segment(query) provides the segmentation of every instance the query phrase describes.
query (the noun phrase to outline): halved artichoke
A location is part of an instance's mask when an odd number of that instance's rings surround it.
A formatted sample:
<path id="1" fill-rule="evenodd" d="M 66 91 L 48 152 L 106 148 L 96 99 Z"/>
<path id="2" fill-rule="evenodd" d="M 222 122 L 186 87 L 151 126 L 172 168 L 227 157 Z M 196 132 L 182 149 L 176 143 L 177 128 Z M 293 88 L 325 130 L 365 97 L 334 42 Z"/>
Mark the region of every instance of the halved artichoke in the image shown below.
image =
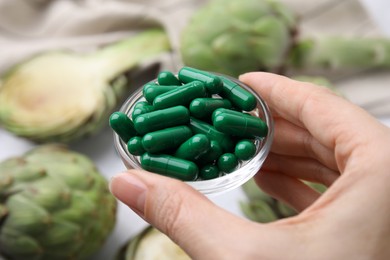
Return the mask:
<path id="1" fill-rule="evenodd" d="M 106 179 L 100 174 L 93 163 L 85 156 L 58 145 L 46 145 L 35 148 L 21 157 L 12 158 L 0 163 L 0 255 L 8 259 L 48 260 L 63 259 L 85 259 L 90 256 L 100 248 L 114 227 L 116 215 L 116 201 L 109 191 Z"/>
<path id="2" fill-rule="evenodd" d="M 150 226 L 144 230 L 130 240 L 121 250 L 117 255 L 116 260 L 181 260 L 187 260 L 191 259 L 184 251 L 164 234 Z"/>
<path id="3" fill-rule="evenodd" d="M 0 125 L 17 135 L 39 142 L 68 142 L 95 132 L 108 120 L 109 115 L 123 97 L 124 92 L 129 83 L 124 73 L 139 66 L 144 62 L 170 49 L 170 45 L 165 32 L 159 29 L 148 29 L 148 30 L 120 42 L 101 49 L 92 54 L 83 55 L 69 52 L 49 52 L 34 57 L 14 67 L 0 79 Z"/>

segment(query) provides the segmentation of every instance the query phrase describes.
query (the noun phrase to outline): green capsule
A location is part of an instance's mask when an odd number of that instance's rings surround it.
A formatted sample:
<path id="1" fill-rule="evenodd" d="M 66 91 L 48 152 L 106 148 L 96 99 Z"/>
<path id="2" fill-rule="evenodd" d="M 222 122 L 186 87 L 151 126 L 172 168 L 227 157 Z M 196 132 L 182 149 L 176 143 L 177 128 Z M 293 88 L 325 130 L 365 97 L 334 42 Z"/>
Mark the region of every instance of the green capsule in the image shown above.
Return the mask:
<path id="1" fill-rule="evenodd" d="M 223 151 L 221 147 L 218 142 L 214 140 L 210 140 L 210 146 L 208 150 L 205 154 L 203 154 L 196 160 L 197 164 L 202 165 L 203 165 L 214 162 L 215 161 L 223 154 Z"/>
<path id="2" fill-rule="evenodd" d="M 180 86 L 181 84 L 181 82 L 179 80 L 172 72 L 168 71 L 161 71 L 158 75 L 157 80 L 160 85 L 173 85 Z"/>
<path id="3" fill-rule="evenodd" d="M 211 125 L 207 123 L 197 119 L 191 117 L 189 126 L 195 135 L 196 134 L 205 134 L 210 140 L 214 140 L 217 141 L 225 152 L 232 151 L 233 151 L 234 147 L 234 143 L 231 138 L 227 135 L 217 130 Z"/>
<path id="4" fill-rule="evenodd" d="M 257 103 L 257 101 L 254 95 L 236 83 L 224 77 L 221 77 L 221 78 L 223 82 L 223 87 L 220 96 L 227 99 L 231 101 L 234 106 L 241 110 L 247 111 L 251 111 L 252 110 L 256 107 Z"/>
<path id="5" fill-rule="evenodd" d="M 188 67 L 184 67 L 179 71 L 178 76 L 179 80 L 185 83 L 188 83 L 194 81 L 198 81 L 203 82 L 209 93 L 213 94 L 217 94 L 221 92 L 223 87 L 223 84 L 221 78 L 211 73 L 193 68 Z"/>
<path id="6" fill-rule="evenodd" d="M 206 165 L 201 169 L 199 173 L 199 177 L 204 180 L 208 180 L 217 178 L 218 176 L 219 178 L 219 170 L 217 166 L 213 165 Z"/>
<path id="7" fill-rule="evenodd" d="M 197 165 L 193 162 L 178 158 L 168 155 L 155 155 L 147 153 L 144 153 L 141 158 L 141 164 L 142 168 L 148 171 L 164 175 L 170 177 L 185 181 L 192 181 L 196 179 L 199 171 Z"/>
<path id="8" fill-rule="evenodd" d="M 230 101 L 226 99 L 212 98 L 195 98 L 190 104 L 189 109 L 191 113 L 194 117 L 201 118 L 203 118 L 210 117 L 214 111 L 215 110 L 219 108 L 231 108 L 232 106 Z"/>
<path id="9" fill-rule="evenodd" d="M 143 154 L 144 152 L 145 154 L 145 150 L 143 147 L 142 142 L 142 138 L 138 136 L 134 136 L 136 137 L 133 137 L 128 141 L 127 146 L 128 151 L 133 155 L 134 155 L 138 156 Z"/>
<path id="10" fill-rule="evenodd" d="M 236 144 L 234 153 L 237 157 L 238 159 L 243 160 L 248 160 L 252 158 L 256 153 L 256 146 L 253 141 L 247 140 L 241 140 Z"/>
<path id="11" fill-rule="evenodd" d="M 219 108 L 215 110 L 212 114 L 211 120 L 213 121 L 215 117 L 221 113 L 224 113 L 222 112 L 238 115 L 241 117 L 242 116 L 248 116 L 252 117 L 252 115 L 248 113 L 238 111 L 230 109 L 220 108 Z"/>
<path id="12" fill-rule="evenodd" d="M 182 106 L 175 106 L 169 108 L 158 110 L 140 115 L 134 120 L 134 126 L 137 132 L 142 135 L 147 133 L 162 129 L 179 125 L 184 125 L 190 122 L 190 118 L 189 111 L 186 107 Z"/>
<path id="13" fill-rule="evenodd" d="M 210 143 L 209 139 L 206 135 L 202 134 L 196 134 L 180 145 L 180 146 L 175 153 L 174 156 L 183 159 L 193 161 L 197 159 L 198 157 L 207 152 L 210 147 Z"/>
<path id="14" fill-rule="evenodd" d="M 179 105 L 188 106 L 194 98 L 205 97 L 207 94 L 204 84 L 198 81 L 193 82 L 189 83 L 162 94 L 156 97 L 153 102 L 153 105 L 156 110 L 165 108 Z"/>
<path id="15" fill-rule="evenodd" d="M 217 162 L 218 168 L 222 171 L 226 173 L 230 173 L 234 171 L 237 167 L 239 163 L 238 160 L 238 158 L 232 153 L 226 153 L 222 155 L 221 155 L 218 160 Z"/>
<path id="16" fill-rule="evenodd" d="M 132 119 L 135 120 L 139 115 L 147 113 L 154 111 L 154 107 L 147 102 L 145 101 L 140 101 L 135 104 L 132 114 Z"/>
<path id="17" fill-rule="evenodd" d="M 127 143 L 131 137 L 135 136 L 137 133 L 134 127 L 134 125 L 131 119 L 125 114 L 121 112 L 116 112 L 112 113 L 109 119 L 109 124 L 112 129 L 116 132 L 123 142 Z"/>
<path id="18" fill-rule="evenodd" d="M 148 83 L 144 85 L 143 90 L 143 95 L 146 100 L 151 104 L 152 104 L 155 98 L 159 95 L 175 89 L 179 87 L 176 85 L 164 85 L 164 86 L 156 84 L 150 83 Z"/>
<path id="19" fill-rule="evenodd" d="M 142 144 L 144 148 L 147 152 L 154 153 L 178 148 L 180 145 L 192 136 L 192 132 L 189 127 L 185 126 L 178 126 L 164 129 L 153 132 L 148 133 L 142 137 Z"/>
<path id="20" fill-rule="evenodd" d="M 267 125 L 258 117 L 246 115 L 242 113 L 238 112 L 239 114 L 232 113 L 226 112 L 222 112 L 213 118 L 213 124 L 216 129 L 221 132 L 225 133 L 229 135 L 236 136 L 244 138 L 265 137 L 267 135 L 268 129 Z"/>

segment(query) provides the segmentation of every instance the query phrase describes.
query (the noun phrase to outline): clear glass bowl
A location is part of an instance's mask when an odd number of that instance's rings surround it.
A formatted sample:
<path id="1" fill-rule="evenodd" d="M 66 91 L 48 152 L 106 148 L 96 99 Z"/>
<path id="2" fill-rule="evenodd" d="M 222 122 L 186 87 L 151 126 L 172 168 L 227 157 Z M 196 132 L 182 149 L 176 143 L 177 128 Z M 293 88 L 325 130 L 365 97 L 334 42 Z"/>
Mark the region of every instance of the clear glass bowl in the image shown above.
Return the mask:
<path id="1" fill-rule="evenodd" d="M 234 78 L 223 75 L 225 77 L 235 82 L 255 96 L 257 100 L 257 107 L 252 111 L 250 113 L 261 118 L 268 125 L 268 133 L 265 138 L 255 138 L 256 154 L 252 159 L 240 162 L 240 163 L 236 170 L 217 178 L 209 180 L 200 180 L 185 182 L 200 192 L 206 195 L 214 195 L 223 193 L 238 187 L 245 183 L 257 173 L 261 167 L 269 152 L 273 138 L 274 123 L 269 108 L 261 97 L 248 86 Z M 128 169 L 142 169 L 140 162 L 140 156 L 135 156 L 129 153 L 127 149 L 127 144 L 122 141 L 118 135 L 114 131 L 114 145 L 123 162 Z M 140 101 L 146 101 L 142 94 L 142 87 L 134 92 L 124 103 L 121 108 L 120 111 L 128 115 L 130 118 L 135 104 Z M 156 83 L 156 79 L 151 81 Z"/>

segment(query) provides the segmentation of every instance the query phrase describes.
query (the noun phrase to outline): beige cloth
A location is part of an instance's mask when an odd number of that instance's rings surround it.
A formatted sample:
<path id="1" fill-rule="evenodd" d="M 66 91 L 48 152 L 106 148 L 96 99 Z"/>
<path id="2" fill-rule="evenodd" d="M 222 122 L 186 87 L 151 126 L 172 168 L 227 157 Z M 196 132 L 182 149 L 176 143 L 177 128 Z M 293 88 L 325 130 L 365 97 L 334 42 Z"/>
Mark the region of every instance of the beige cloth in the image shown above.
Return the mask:
<path id="1" fill-rule="evenodd" d="M 167 30 L 174 50 L 173 56 L 162 61 L 168 70 L 181 67 L 180 58 L 177 51 L 180 43 L 180 33 L 194 10 L 207 1 L 204 0 L 72 0 L 0 0 L 0 74 L 16 63 L 35 53 L 47 50 L 63 48 L 79 51 L 89 51 L 103 44 L 110 43 L 130 35 L 138 30 L 159 23 Z M 282 0 L 301 16 L 301 31 L 303 35 L 333 34 L 369 36 L 382 34 L 375 25 L 357 0 L 319 0 L 315 1 L 299 0 Z M 365 108 L 378 117 L 385 116 L 390 116 L 390 75 L 386 72 L 376 72 L 374 73 L 360 73 L 356 75 L 343 75 L 334 81 L 336 85 L 349 99 Z"/>
<path id="2" fill-rule="evenodd" d="M 139 30 L 159 24 L 165 28 L 169 35 L 174 51 L 178 48 L 180 32 L 193 11 L 205 1 L 187 0 L 167 0 L 163 1 L 155 0 L 67 0 L 0 0 L 0 74 L 16 63 L 33 54 L 47 50 L 66 48 L 77 51 L 90 51 L 101 45 L 110 43 L 131 35 Z"/>

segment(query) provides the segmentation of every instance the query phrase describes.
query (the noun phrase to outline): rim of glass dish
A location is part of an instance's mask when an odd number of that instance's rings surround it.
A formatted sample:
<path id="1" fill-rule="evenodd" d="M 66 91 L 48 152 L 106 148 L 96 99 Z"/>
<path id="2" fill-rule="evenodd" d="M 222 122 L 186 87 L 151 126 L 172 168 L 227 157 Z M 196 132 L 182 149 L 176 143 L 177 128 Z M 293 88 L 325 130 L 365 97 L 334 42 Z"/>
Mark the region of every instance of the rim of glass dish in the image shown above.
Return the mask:
<path id="1" fill-rule="evenodd" d="M 270 109 L 261 96 L 260 96 L 251 88 L 242 82 L 229 76 L 217 73 L 213 73 L 215 74 L 223 76 L 233 81 L 243 87 L 248 91 L 255 96 L 257 100 L 264 116 L 263 120 L 264 120 L 268 127 L 268 132 L 266 137 L 262 138 L 257 138 L 255 142 L 262 142 L 261 148 L 259 145 L 255 145 L 259 150 L 253 158 L 245 162 L 242 167 L 230 173 L 210 180 L 186 181 L 186 183 L 205 195 L 215 195 L 224 193 L 240 186 L 246 182 L 258 172 L 269 153 L 273 141 L 274 131 L 274 123 Z M 121 159 L 126 161 L 125 163 L 135 169 L 142 169 L 138 159 L 139 156 L 135 156 L 129 153 L 126 148 L 127 146 L 114 131 L 114 137 L 115 147 L 121 158 Z M 127 99 L 119 110 L 131 117 L 132 107 L 128 105 L 136 102 L 134 101 L 141 101 L 145 98 L 142 97 L 142 87 L 140 87 Z M 149 81 L 152 82 L 156 82 L 156 79 Z M 236 179 L 233 182 L 232 179 Z"/>

